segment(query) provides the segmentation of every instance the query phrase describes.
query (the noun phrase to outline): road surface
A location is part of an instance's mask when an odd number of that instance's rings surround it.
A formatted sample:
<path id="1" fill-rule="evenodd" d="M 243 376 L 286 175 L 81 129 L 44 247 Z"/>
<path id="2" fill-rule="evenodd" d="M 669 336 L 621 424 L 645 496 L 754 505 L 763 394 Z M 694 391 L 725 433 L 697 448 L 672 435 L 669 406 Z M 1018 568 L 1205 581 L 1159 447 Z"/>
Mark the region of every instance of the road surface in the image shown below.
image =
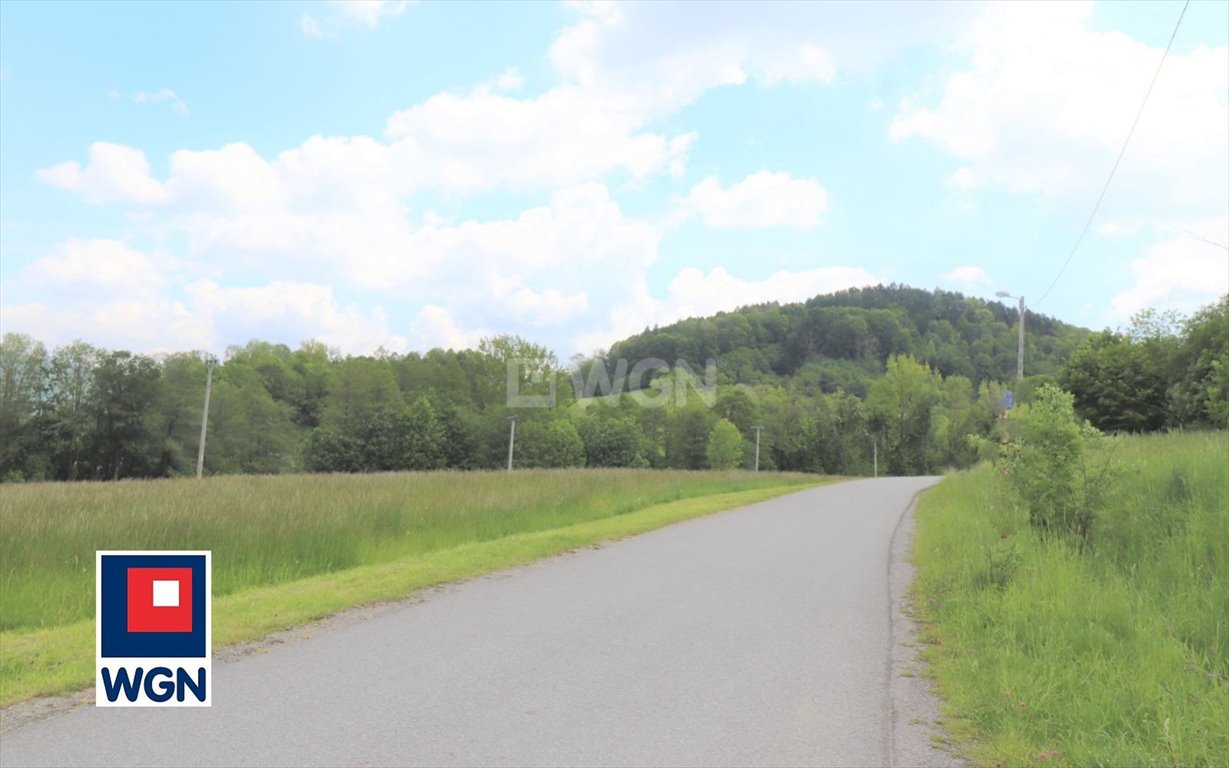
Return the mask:
<path id="1" fill-rule="evenodd" d="M 457 585 L 417 602 L 404 602 L 231 662 L 215 663 L 211 709 L 97 709 L 89 706 L 25 725 L 0 736 L 0 764 L 7 765 L 440 765 L 791 765 L 884 766 L 892 762 L 892 630 L 888 578 L 892 534 L 912 498 L 935 478 L 896 478 L 856 481 L 813 489 Z"/>

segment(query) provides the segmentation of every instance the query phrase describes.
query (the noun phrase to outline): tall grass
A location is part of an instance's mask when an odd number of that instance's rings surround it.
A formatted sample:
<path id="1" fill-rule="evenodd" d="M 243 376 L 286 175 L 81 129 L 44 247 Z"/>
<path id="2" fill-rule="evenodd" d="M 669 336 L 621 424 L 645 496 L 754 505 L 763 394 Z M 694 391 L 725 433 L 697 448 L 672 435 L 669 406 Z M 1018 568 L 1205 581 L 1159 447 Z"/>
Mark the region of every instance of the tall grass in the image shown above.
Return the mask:
<path id="1" fill-rule="evenodd" d="M 1082 765 L 1099 766 L 1224 765 L 1229 761 L 1229 434 L 1163 435 L 1122 439 L 1115 452 L 1120 469 L 1085 552 L 1063 540 L 1044 539 L 1029 528 L 1026 513 L 1013 505 L 1003 480 L 988 466 L 951 476 L 923 498 L 918 511 L 916 604 L 931 646 L 925 651 L 947 704 L 948 730 L 977 763 L 989 765 Z"/>
<path id="2" fill-rule="evenodd" d="M 562 470 L 507 473 L 403 473 L 372 475 L 232 476 L 200 480 L 161 480 L 96 483 L 7 485 L 0 489 L 0 630 L 50 627 L 90 618 L 94 610 L 94 551 L 101 549 L 212 549 L 215 596 L 434 551 L 624 514 L 663 502 L 735 491 L 815 482 L 809 475 L 615 470 Z"/>

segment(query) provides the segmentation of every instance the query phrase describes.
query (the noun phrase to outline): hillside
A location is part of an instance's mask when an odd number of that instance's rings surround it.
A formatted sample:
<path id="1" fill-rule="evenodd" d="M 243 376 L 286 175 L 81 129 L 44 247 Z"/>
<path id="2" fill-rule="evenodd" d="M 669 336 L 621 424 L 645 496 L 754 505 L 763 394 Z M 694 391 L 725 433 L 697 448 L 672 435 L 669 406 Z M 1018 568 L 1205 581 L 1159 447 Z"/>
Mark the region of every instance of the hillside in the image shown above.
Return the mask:
<path id="1" fill-rule="evenodd" d="M 814 297 L 804 303 L 754 305 L 708 318 L 692 318 L 660 328 L 650 329 L 613 345 L 606 359 L 686 361 L 698 371 L 707 359 L 716 359 L 722 383 L 779 383 L 784 377 L 795 377 L 803 384 L 830 393 L 840 389 L 865 398 L 872 380 L 882 374 L 890 355 L 909 355 L 945 377 L 958 375 L 977 383 L 1014 380 L 1017 366 L 1017 307 L 939 290 L 931 292 L 893 284 Z M 1026 375 L 1054 374 L 1091 333 L 1087 330 L 1026 310 Z"/>

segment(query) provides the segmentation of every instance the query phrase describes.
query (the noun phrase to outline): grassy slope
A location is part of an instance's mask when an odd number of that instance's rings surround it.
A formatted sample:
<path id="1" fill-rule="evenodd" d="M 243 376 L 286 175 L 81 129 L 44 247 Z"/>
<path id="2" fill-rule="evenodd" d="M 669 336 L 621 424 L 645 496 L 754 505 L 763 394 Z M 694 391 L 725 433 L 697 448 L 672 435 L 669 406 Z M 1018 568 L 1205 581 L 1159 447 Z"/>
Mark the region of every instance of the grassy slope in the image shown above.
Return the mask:
<path id="1" fill-rule="evenodd" d="M 110 531 L 118 525 L 130 539 L 122 548 L 213 548 L 215 576 L 230 572 L 233 588 L 222 592 L 215 580 L 214 647 L 252 639 L 358 605 L 402 597 L 419 589 L 474 576 L 598 542 L 629 536 L 692 517 L 755 502 L 820 482 L 815 476 L 731 473 L 565 471 L 536 473 L 351 476 L 280 478 L 222 478 L 205 482 L 165 481 L 97 486 L 33 486 L 23 498 L 0 501 L 7 594 L 24 610 L 37 603 L 41 588 L 57 596 L 68 582 L 93 602 L 92 549 L 114 548 L 124 537 Z M 51 601 L 43 628 L 23 627 L 0 632 L 0 706 L 41 694 L 66 692 L 86 686 L 93 679 L 94 621 L 65 613 L 72 600 Z M 287 577 L 288 568 L 270 568 L 270 553 L 294 556 L 279 532 L 308 552 L 341 550 L 332 539 L 349 537 L 348 547 L 364 558 L 332 568 L 336 561 L 316 560 L 316 574 Z M 71 568 L 28 565 L 53 554 L 58 545 Z M 66 495 L 77 500 L 77 507 L 50 512 Z M 59 526 L 40 518 L 48 514 L 62 516 Z M 249 582 L 235 587 L 246 563 Z M 32 576 L 18 579 L 24 573 L 46 576 L 45 586 Z M 12 541 L 14 529 L 29 538 Z M 387 525 L 372 529 L 373 517 Z M 8 560 L 24 553 L 24 564 Z M 88 572 L 76 566 L 88 559 Z"/>
<path id="2" fill-rule="evenodd" d="M 1229 757 L 1229 471 L 1229 437 L 1224 432 L 1123 439 L 1115 454 L 1123 470 L 1094 530 L 1092 552 L 1080 553 L 1064 543 L 1042 541 L 1029 529 L 1024 512 L 1009 502 L 1006 488 L 990 466 L 952 476 L 923 498 L 918 512 L 916 604 L 931 646 L 925 651 L 945 700 L 948 730 L 974 761 L 984 765 L 1225 765 Z"/>

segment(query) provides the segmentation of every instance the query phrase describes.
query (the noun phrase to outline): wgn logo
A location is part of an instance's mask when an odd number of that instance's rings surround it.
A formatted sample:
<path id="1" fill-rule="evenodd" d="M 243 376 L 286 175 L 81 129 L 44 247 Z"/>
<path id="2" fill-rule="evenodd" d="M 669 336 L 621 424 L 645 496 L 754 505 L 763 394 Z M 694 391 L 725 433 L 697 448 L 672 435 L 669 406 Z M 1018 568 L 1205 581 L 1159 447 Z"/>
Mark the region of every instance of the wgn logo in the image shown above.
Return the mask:
<path id="1" fill-rule="evenodd" d="M 155 551 L 101 551 L 96 553 L 96 591 L 97 659 L 96 702 L 98 706 L 209 706 L 211 701 L 211 552 Z"/>

